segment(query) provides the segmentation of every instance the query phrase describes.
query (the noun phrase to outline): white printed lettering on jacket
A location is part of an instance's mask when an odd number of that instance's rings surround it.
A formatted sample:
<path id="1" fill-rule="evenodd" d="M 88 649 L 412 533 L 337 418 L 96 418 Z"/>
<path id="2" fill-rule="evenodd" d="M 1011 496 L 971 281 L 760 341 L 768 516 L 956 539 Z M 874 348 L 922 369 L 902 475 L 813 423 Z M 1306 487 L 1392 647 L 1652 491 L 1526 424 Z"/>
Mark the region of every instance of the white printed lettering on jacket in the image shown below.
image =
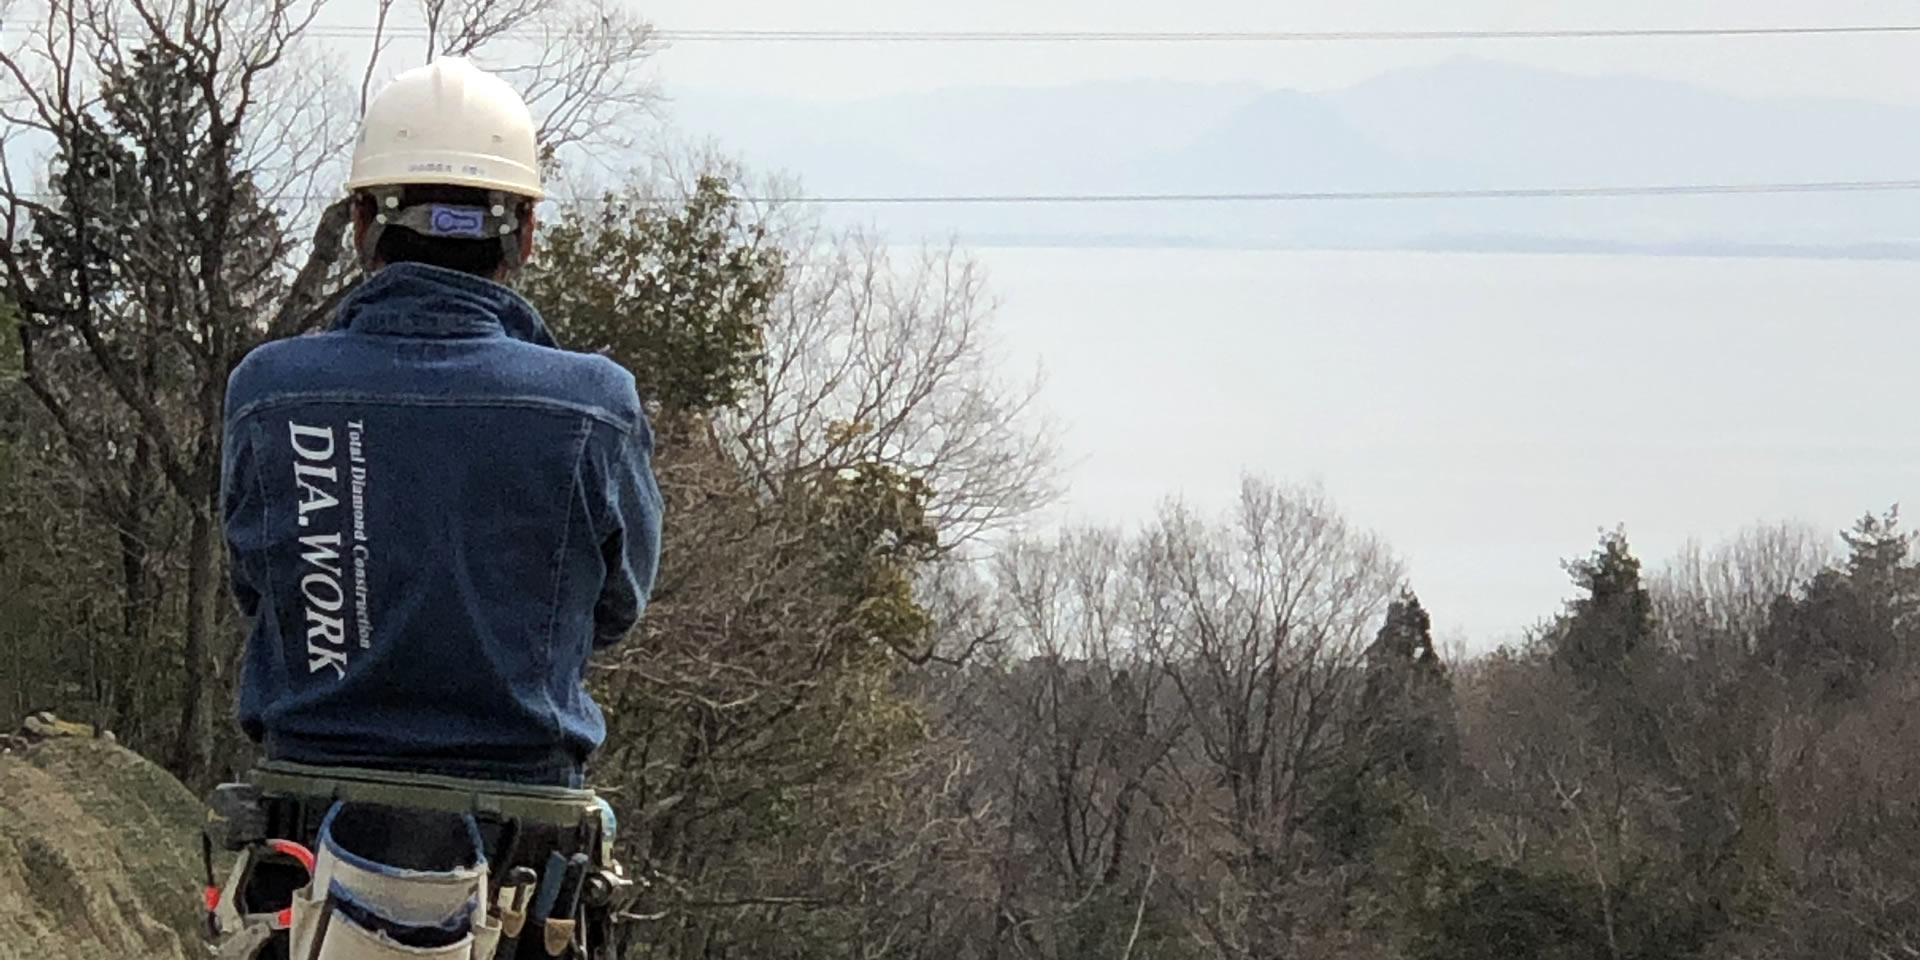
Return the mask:
<path id="1" fill-rule="evenodd" d="M 346 620 L 341 616 L 346 597 L 341 581 L 342 532 L 337 508 L 341 503 L 335 494 L 339 481 L 333 426 L 316 427 L 289 422 L 291 444 L 295 455 L 293 470 L 300 493 L 297 524 L 301 529 L 331 528 L 330 532 L 304 533 L 299 537 L 305 569 L 299 584 L 304 603 L 309 671 L 314 674 L 331 667 L 337 677 L 343 677 L 347 662 Z"/>

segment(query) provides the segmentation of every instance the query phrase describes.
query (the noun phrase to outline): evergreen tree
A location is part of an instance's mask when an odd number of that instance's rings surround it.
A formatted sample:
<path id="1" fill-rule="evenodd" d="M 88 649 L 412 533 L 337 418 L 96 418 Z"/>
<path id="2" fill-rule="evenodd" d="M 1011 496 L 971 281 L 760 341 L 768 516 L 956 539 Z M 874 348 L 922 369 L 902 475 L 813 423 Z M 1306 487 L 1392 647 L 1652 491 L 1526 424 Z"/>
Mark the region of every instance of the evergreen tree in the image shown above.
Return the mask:
<path id="1" fill-rule="evenodd" d="M 1591 557 L 1568 564 L 1569 573 L 1586 594 L 1572 601 L 1550 636 L 1553 664 L 1571 679 L 1581 710 L 1599 738 L 1619 760 L 1657 770 L 1672 770 L 1673 761 L 1652 703 L 1649 683 L 1658 667 L 1652 599 L 1641 578 L 1641 566 L 1622 531 L 1607 532 Z"/>
<path id="2" fill-rule="evenodd" d="M 80 503 L 103 530 L 100 547 L 118 551 L 118 635 L 96 653 L 124 661 L 128 672 L 100 686 L 109 719 L 136 745 L 165 751 L 173 771 L 194 782 L 210 773 L 224 670 L 217 666 L 225 605 L 217 518 L 222 414 L 227 373 L 264 334 L 272 306 L 283 293 L 288 236 L 244 165 L 236 112 L 206 51 L 157 44 L 135 47 L 103 62 L 97 100 L 64 116 L 55 137 L 48 180 L 55 199 L 35 212 L 30 233 L 0 253 L 0 291 L 18 307 L 19 377 L 61 440 L 58 498 Z M 176 613 L 162 599 L 172 560 L 159 546 L 185 540 L 183 602 Z M 135 677 L 162 677 L 178 683 L 130 683 Z"/>
<path id="3" fill-rule="evenodd" d="M 1361 859 L 1376 849 L 1403 818 L 1405 806 L 1419 793 L 1438 798 L 1460 759 L 1450 681 L 1432 641 L 1430 616 L 1410 589 L 1390 604 L 1384 623 L 1365 653 L 1362 679 L 1341 761 L 1323 778 L 1325 794 L 1314 818 L 1315 834 L 1339 859 Z"/>
<path id="4" fill-rule="evenodd" d="M 1820 703 L 1852 701 L 1863 693 L 1871 679 L 1910 661 L 1916 628 L 1920 628 L 1920 567 L 1910 559 L 1913 535 L 1899 531 L 1897 507 L 1880 517 L 1867 513 L 1842 535 L 1851 552 L 1841 568 L 1825 570 L 1809 582 L 1799 597 L 1778 597 L 1762 640 L 1762 653 L 1775 668 L 1809 686 Z"/>
<path id="5" fill-rule="evenodd" d="M 1631 673 L 1650 648 L 1653 635 L 1653 607 L 1650 595 L 1641 580 L 1641 562 L 1633 555 L 1623 532 L 1606 533 L 1593 556 L 1567 565 L 1575 583 L 1587 593 L 1569 604 L 1568 614 L 1563 618 L 1555 647 L 1556 658 L 1586 697 L 1605 699 L 1619 696 L 1630 681 Z"/>
<path id="6" fill-rule="evenodd" d="M 667 415 L 705 412 L 739 403 L 762 371 L 764 317 L 786 279 L 786 252 L 770 239 L 765 223 L 750 220 L 728 183 L 717 176 L 702 176 L 678 210 L 665 210 L 635 193 L 607 195 L 593 208 L 573 208 L 541 234 L 542 253 L 527 269 L 520 287 L 542 310 L 562 345 L 570 349 L 605 352 L 634 373 L 641 395 Z"/>
<path id="7" fill-rule="evenodd" d="M 1390 605 L 1385 621 L 1366 653 L 1358 723 L 1368 767 L 1390 777 L 1405 778 L 1414 788 L 1436 792 L 1458 757 L 1449 676 L 1433 644 L 1430 616 L 1411 589 Z"/>

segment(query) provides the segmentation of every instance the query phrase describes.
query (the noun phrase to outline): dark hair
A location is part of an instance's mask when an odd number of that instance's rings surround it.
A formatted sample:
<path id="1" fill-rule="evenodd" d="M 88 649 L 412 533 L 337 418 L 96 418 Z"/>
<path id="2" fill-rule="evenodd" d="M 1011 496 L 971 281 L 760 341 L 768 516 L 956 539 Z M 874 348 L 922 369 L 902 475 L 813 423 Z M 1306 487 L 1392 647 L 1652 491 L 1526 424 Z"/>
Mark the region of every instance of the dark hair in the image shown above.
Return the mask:
<path id="1" fill-rule="evenodd" d="M 374 252 L 383 263 L 416 262 L 491 278 L 497 274 L 506 256 L 500 238 L 466 239 L 426 236 L 400 225 L 388 225 L 381 232 Z M 481 207 L 489 205 L 488 192 L 478 188 L 450 185 L 410 185 L 404 188 L 402 204 L 408 206 L 423 203 L 442 203 Z M 373 196 L 362 194 L 359 200 L 364 214 L 370 219 L 378 211 Z M 524 208 L 521 212 L 524 230 Z"/>

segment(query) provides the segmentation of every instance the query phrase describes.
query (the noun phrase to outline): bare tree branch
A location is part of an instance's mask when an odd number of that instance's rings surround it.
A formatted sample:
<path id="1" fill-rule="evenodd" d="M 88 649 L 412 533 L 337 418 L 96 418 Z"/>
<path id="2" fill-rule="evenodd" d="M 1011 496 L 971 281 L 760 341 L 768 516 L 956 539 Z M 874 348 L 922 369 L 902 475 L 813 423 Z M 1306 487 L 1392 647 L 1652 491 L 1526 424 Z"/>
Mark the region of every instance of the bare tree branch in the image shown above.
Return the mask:
<path id="1" fill-rule="evenodd" d="M 332 202 L 324 211 L 314 229 L 311 240 L 311 252 L 295 277 L 285 297 L 267 326 L 266 339 L 280 339 L 319 326 L 324 320 L 334 298 L 344 292 L 337 288 L 339 270 L 348 259 L 347 231 L 351 221 L 352 209 L 350 200 L 343 198 Z"/>
<path id="2" fill-rule="evenodd" d="M 371 52 L 363 68 L 358 100 L 359 114 L 364 115 L 371 95 L 374 69 L 386 51 L 387 39 L 385 30 L 395 0 L 378 0 L 377 10 Z"/>

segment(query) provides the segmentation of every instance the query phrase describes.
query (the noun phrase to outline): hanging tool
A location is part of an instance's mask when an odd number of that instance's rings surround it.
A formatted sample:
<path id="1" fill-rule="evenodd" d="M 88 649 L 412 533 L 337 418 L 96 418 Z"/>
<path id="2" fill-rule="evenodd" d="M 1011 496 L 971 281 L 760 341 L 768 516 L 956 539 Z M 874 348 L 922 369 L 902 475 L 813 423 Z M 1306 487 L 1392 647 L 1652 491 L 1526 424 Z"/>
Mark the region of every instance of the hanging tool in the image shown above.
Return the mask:
<path id="1" fill-rule="evenodd" d="M 582 893 L 590 867 L 590 859 L 584 852 L 574 853 L 567 864 L 559 894 L 546 920 L 544 946 L 548 957 L 559 957 L 564 953 L 568 944 L 573 938 L 577 924 L 576 916 L 580 906 Z"/>
<path id="2" fill-rule="evenodd" d="M 539 879 L 532 867 L 520 866 L 512 869 L 500 891 L 509 900 L 500 910 L 501 936 L 496 946 L 494 960 L 512 960 L 517 952 L 518 940 L 526 921 L 531 897 Z"/>
<path id="3" fill-rule="evenodd" d="M 568 860 L 556 850 L 551 852 L 541 873 L 529 910 L 529 916 L 538 920 L 542 920 L 549 915 L 561 892 Z"/>
<path id="4" fill-rule="evenodd" d="M 486 899 L 489 915 L 495 917 L 499 916 L 498 898 L 506 893 L 505 881 L 510 875 L 508 868 L 517 852 L 520 839 L 521 828 L 519 818 L 511 818 L 504 823 L 498 856 L 494 862 L 498 870 L 490 872 L 490 889 Z"/>

